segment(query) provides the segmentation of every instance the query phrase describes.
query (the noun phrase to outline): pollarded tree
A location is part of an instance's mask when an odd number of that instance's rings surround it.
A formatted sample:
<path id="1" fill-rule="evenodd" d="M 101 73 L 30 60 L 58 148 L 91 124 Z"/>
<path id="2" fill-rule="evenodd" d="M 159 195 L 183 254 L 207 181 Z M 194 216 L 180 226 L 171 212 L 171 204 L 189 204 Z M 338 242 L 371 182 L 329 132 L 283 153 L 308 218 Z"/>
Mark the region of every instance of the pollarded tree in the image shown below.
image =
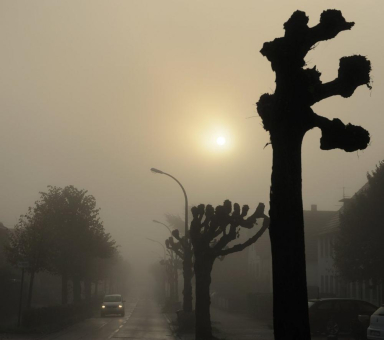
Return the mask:
<path id="1" fill-rule="evenodd" d="M 274 94 L 262 94 L 257 105 L 257 110 L 262 120 L 265 130 L 269 131 L 273 152 L 273 162 L 270 197 L 270 216 L 271 220 L 270 233 L 273 269 L 274 313 L 274 329 L 275 339 L 310 339 L 308 316 L 302 196 L 301 157 L 301 149 L 303 137 L 308 130 L 317 127 L 321 129 L 322 135 L 320 142 L 321 149 L 328 150 L 337 148 L 350 152 L 366 148 L 370 140 L 369 133 L 359 126 L 345 125 L 338 119 L 330 120 L 315 113 L 310 107 L 316 103 L 331 96 L 339 95 L 345 98 L 350 97 L 358 86 L 370 84 L 370 63 L 365 57 L 358 55 L 341 58 L 337 78 L 332 81 L 323 84 L 320 79 L 320 74 L 315 67 L 311 69 L 304 69 L 306 55 L 317 43 L 334 38 L 342 31 L 349 30 L 355 25 L 351 22 L 347 22 L 339 10 L 327 10 L 322 13 L 319 24 L 311 28 L 307 27 L 308 19 L 304 12 L 296 11 L 284 25 L 285 36 L 263 44 L 261 54 L 267 58 L 276 74 L 276 89 Z"/>
<path id="2" fill-rule="evenodd" d="M 172 236 L 165 240 L 165 244 L 167 249 L 169 249 L 171 253 L 170 264 L 172 268 L 174 287 L 174 301 L 178 301 L 178 269 L 183 269 L 180 265 L 184 259 L 184 251 L 185 237 L 180 237 L 179 230 L 175 228 L 172 232 Z M 193 278 L 194 274 L 193 270 L 191 270 L 191 278 Z M 174 241 L 173 237 L 179 241 L 177 242 Z M 192 267 L 194 260 L 192 257 Z"/>
<path id="3" fill-rule="evenodd" d="M 173 303 L 178 302 L 178 270 L 182 268 L 182 264 L 181 260 L 176 257 L 173 253 L 170 253 L 168 259 L 162 259 L 160 262 L 161 265 L 165 266 L 165 271 L 168 282 L 169 283 L 170 291 L 169 303 L 172 305 Z"/>
<path id="4" fill-rule="evenodd" d="M 215 210 L 211 205 L 201 205 L 192 208 L 193 219 L 191 223 L 190 234 L 192 244 L 195 258 L 194 266 L 196 278 L 196 302 L 195 313 L 196 321 L 195 326 L 196 340 L 207 340 L 213 338 L 211 329 L 210 308 L 210 295 L 211 273 L 216 258 L 222 257 L 242 250 L 256 242 L 269 226 L 269 218 L 264 215 L 264 204 L 260 203 L 252 216 L 245 218 L 250 207 L 244 205 L 241 211 L 239 205 L 235 203 L 233 209 L 230 201 L 226 200 L 222 206 L 217 206 Z M 234 245 L 230 247 L 228 246 L 230 242 L 236 239 L 239 235 L 241 228 L 251 229 L 255 224 L 257 218 L 264 218 L 263 224 L 260 230 L 253 236 L 243 243 Z"/>
<path id="5" fill-rule="evenodd" d="M 171 232 L 173 237 L 169 237 L 169 238 L 165 240 L 165 244 L 168 249 L 175 255 L 174 268 L 174 276 L 175 290 L 175 294 L 178 294 L 178 272 L 177 270 L 178 266 L 177 262 L 177 258 L 180 258 L 184 262 L 185 244 L 186 246 L 185 240 L 185 236 L 180 236 L 180 232 L 179 229 L 175 229 Z M 191 282 L 195 274 L 193 269 L 194 263 L 194 258 L 192 255 L 191 264 L 190 278 Z M 181 219 L 178 217 L 174 217 L 175 222 Z M 167 220 L 170 221 L 169 217 L 174 215 L 167 215 Z M 185 324 L 181 326 L 185 328 Z M 170 225 L 175 226 L 175 223 Z M 174 237 L 177 241 L 175 243 Z M 185 275 L 184 278 L 185 280 Z"/>
<path id="6" fill-rule="evenodd" d="M 346 203 L 340 216 L 340 231 L 333 246 L 335 266 L 342 275 L 349 280 L 354 281 L 371 280 L 376 283 L 382 282 L 382 288 L 384 291 L 384 270 L 383 266 L 384 260 L 383 248 L 384 230 L 384 211 L 383 207 L 384 197 L 384 161 L 381 161 L 374 171 L 370 175 L 368 172 L 368 185 L 355 195 Z"/>

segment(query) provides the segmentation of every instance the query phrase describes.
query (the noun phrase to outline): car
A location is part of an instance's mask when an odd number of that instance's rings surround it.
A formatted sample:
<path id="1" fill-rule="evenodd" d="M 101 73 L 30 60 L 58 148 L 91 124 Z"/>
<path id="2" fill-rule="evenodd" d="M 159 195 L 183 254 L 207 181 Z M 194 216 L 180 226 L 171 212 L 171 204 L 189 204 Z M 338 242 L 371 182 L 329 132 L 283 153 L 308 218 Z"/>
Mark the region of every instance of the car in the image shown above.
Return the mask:
<path id="1" fill-rule="evenodd" d="M 377 309 L 377 306 L 362 300 L 346 298 L 322 298 L 324 299 L 310 300 L 308 303 L 309 319 L 311 332 L 315 334 L 335 335 L 344 333 L 345 334 L 365 334 L 366 328 L 367 325 L 362 324 L 362 316 L 370 317 Z"/>
<path id="2" fill-rule="evenodd" d="M 377 309 L 371 316 L 370 318 L 370 322 L 369 326 L 367 330 L 367 339 L 372 340 L 379 340 L 384 339 L 384 305 L 383 305 Z"/>
<path id="3" fill-rule="evenodd" d="M 114 294 L 110 295 L 105 295 L 103 299 L 103 304 L 102 302 L 100 313 L 101 317 L 102 317 L 109 314 L 118 314 L 122 316 L 125 316 L 125 308 L 124 304 L 125 300 L 123 299 L 122 295 L 118 294 Z"/>

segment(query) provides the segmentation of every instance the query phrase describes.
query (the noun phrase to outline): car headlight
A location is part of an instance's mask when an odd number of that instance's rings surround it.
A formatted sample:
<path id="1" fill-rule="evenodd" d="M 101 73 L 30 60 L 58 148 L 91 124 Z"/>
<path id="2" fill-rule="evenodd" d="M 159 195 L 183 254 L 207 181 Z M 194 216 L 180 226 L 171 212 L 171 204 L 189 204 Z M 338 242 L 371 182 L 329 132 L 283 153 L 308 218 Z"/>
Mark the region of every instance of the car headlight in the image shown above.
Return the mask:
<path id="1" fill-rule="evenodd" d="M 119 304 L 119 308 L 122 308 L 124 306 L 120 305 Z"/>
<path id="2" fill-rule="evenodd" d="M 103 305 L 100 307 L 104 309 L 105 307 L 105 305 Z"/>

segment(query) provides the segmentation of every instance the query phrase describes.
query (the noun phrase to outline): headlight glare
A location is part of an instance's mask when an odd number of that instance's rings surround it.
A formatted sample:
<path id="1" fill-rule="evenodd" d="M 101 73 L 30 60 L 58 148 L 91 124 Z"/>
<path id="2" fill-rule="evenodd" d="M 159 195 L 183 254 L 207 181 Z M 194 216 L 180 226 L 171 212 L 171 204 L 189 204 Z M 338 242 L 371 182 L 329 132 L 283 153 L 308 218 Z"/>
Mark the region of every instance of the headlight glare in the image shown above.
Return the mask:
<path id="1" fill-rule="evenodd" d="M 103 310 L 105 307 L 105 305 L 102 305 Z"/>
<path id="2" fill-rule="evenodd" d="M 119 304 L 119 308 L 122 308 L 124 306 L 120 305 Z"/>

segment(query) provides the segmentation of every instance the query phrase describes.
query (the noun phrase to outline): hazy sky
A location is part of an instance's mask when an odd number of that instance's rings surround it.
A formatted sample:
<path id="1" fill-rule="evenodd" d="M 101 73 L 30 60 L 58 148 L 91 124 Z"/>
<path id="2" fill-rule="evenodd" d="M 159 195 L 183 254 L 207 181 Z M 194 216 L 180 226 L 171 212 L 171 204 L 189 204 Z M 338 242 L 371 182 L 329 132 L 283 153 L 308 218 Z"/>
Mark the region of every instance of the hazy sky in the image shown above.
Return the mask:
<path id="1" fill-rule="evenodd" d="M 340 9 L 347 20 L 357 23 L 351 31 L 343 32 L 333 40 L 322 43 L 305 58 L 309 67 L 318 66 L 324 82 L 336 77 L 340 57 L 356 54 L 366 55 L 372 62 L 373 90 L 361 86 L 350 99 L 333 97 L 314 106 L 315 113 L 363 126 L 371 133 L 371 145 L 363 152 L 321 151 L 319 147 L 320 130 L 313 130 L 306 135 L 303 148 L 303 189 L 304 209 L 316 203 L 319 210 L 338 210 L 344 186 L 347 195 L 353 195 L 366 181 L 366 175 L 384 156 L 384 41 L 384 0 L 293 1 L 227 0 L 103 0 L 23 0 L 0 0 L 0 155 L 0 221 L 10 228 L 49 185 L 61 186 L 72 185 L 87 190 L 96 197 L 106 228 L 120 244 L 123 253 L 133 262 L 147 252 L 153 260 L 162 249 L 143 238 L 148 237 L 163 240 L 167 235 L 166 230 L 153 223 L 153 218 L 164 221 L 164 213 L 183 214 L 184 198 L 177 184 L 165 176 L 152 174 L 148 169 L 155 167 L 170 173 L 181 181 L 188 193 L 190 204 L 209 203 L 216 205 L 227 199 L 255 207 L 258 202 L 269 202 L 272 148 L 267 145 L 269 135 L 262 127 L 260 118 L 245 119 L 257 114 L 255 104 L 262 93 L 274 91 L 274 76 L 269 63 L 259 52 L 263 43 L 284 35 L 283 24 L 296 9 L 304 10 L 310 18 L 310 26 L 316 25 L 323 10 L 331 8 Z M 225 147 L 214 146 L 214 140 L 222 134 L 227 140 Z"/>

